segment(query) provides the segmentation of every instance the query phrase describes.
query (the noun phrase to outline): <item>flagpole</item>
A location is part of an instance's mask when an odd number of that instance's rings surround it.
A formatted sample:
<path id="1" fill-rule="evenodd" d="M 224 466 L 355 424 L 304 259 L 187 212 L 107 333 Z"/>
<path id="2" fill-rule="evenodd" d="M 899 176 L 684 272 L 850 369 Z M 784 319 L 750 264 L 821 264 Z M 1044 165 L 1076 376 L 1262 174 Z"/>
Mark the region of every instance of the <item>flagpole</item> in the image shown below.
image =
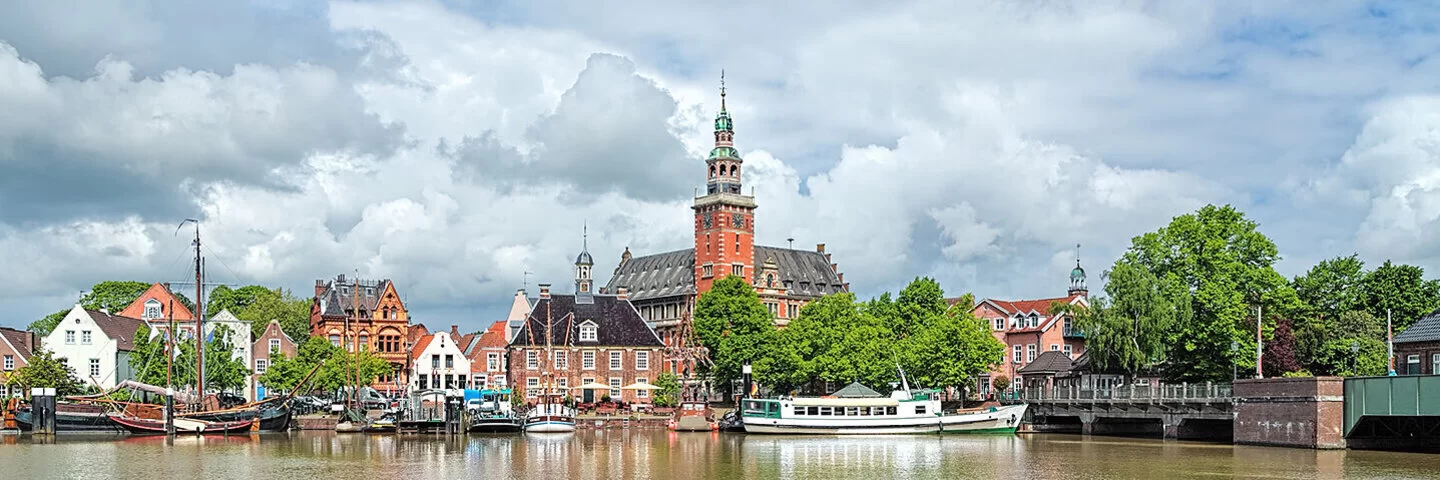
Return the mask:
<path id="1" fill-rule="evenodd" d="M 1257 306 L 1257 353 L 1256 378 L 1264 378 L 1263 375 L 1263 306 Z"/>
<path id="2" fill-rule="evenodd" d="M 1393 342 L 1393 328 L 1391 310 L 1387 308 L 1387 346 L 1388 368 L 1388 376 L 1396 376 Z"/>

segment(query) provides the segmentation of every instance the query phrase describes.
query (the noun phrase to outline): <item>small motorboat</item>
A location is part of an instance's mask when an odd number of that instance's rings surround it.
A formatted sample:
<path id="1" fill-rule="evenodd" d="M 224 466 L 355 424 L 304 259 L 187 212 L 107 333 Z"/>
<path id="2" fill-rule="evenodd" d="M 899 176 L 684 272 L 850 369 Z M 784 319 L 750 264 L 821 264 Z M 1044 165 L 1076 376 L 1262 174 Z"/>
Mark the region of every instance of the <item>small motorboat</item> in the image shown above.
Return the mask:
<path id="1" fill-rule="evenodd" d="M 363 433 L 372 433 L 376 434 L 383 433 L 395 433 L 397 430 L 397 424 L 394 418 L 390 417 L 384 417 L 371 422 L 363 428 Z"/>
<path id="2" fill-rule="evenodd" d="M 547 401 L 538 405 L 527 414 L 523 427 L 525 432 L 548 433 L 574 432 L 576 428 L 575 410 L 567 405 L 560 403 L 551 403 Z"/>
<path id="3" fill-rule="evenodd" d="M 488 390 L 482 390 L 479 407 L 467 413 L 469 417 L 467 432 L 472 433 L 516 433 L 522 431 L 525 421 L 515 413 L 510 403 L 511 390 L 507 389 L 499 390 Z"/>
<path id="4" fill-rule="evenodd" d="M 674 417 L 670 422 L 670 429 L 676 431 L 714 431 L 719 429 L 719 424 L 715 417 L 714 412 L 706 402 L 682 402 L 680 406 L 676 411 Z"/>

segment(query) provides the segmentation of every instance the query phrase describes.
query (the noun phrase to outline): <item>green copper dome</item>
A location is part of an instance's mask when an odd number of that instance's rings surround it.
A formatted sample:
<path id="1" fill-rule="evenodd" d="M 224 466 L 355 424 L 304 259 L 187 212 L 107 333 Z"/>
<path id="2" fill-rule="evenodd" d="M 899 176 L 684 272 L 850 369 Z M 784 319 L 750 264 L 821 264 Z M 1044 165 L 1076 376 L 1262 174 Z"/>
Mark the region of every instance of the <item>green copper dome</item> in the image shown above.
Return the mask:
<path id="1" fill-rule="evenodd" d="M 1084 269 L 1079 266 L 1077 261 L 1077 266 L 1071 271 L 1070 277 L 1072 280 L 1079 279 L 1084 279 L 1086 275 Z"/>
<path id="2" fill-rule="evenodd" d="M 735 148 L 727 146 L 718 146 L 713 148 L 709 155 L 709 159 L 717 159 L 724 158 L 739 159 L 740 157 L 737 150 Z"/>
<path id="3" fill-rule="evenodd" d="M 722 110 L 715 120 L 715 131 L 733 131 L 733 124 L 731 118 L 726 111 Z"/>

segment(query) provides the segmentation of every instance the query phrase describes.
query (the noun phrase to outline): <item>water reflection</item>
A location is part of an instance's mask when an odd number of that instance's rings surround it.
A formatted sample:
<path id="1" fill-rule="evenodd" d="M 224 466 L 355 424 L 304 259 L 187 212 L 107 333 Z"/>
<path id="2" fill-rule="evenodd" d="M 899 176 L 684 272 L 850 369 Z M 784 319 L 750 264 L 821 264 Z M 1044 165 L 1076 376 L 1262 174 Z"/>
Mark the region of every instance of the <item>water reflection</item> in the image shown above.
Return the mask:
<path id="1" fill-rule="evenodd" d="M 29 437 L 5 437 L 0 440 L 0 478 L 111 478 L 152 480 L 156 478 L 338 478 L 342 480 L 432 478 L 671 478 L 684 480 L 743 478 L 1001 478 L 1030 479 L 1161 478 L 1277 478 L 1284 479 L 1435 478 L 1440 469 L 1440 456 L 1384 452 L 1299 450 L 1151 440 L 1055 435 L 1003 436 L 792 437 L 634 430 L 610 430 L 557 434 L 470 436 L 399 436 L 305 432 L 224 437 L 60 437 L 48 443 Z"/>

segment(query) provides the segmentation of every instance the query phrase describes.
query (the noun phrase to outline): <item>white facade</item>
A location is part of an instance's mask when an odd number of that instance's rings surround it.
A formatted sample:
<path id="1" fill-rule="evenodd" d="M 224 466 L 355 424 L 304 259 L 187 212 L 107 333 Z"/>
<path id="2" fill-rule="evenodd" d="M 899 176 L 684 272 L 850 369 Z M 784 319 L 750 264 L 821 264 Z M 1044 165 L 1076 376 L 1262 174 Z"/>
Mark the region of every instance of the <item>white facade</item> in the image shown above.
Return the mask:
<path id="1" fill-rule="evenodd" d="M 232 347 L 232 357 L 248 368 L 253 369 L 252 354 L 253 343 L 250 324 L 242 321 L 225 309 L 206 321 L 204 327 L 208 336 L 213 333 L 219 325 L 226 325 L 229 330 L 228 340 Z M 254 375 L 246 375 L 243 395 L 247 401 L 254 401 Z"/>
<path id="2" fill-rule="evenodd" d="M 121 381 L 133 379 L 133 372 L 129 364 L 129 351 L 133 342 L 134 331 L 126 333 L 123 339 L 111 338 L 89 313 L 77 304 L 64 318 L 49 335 L 41 339 L 41 345 L 54 353 L 55 358 L 63 358 L 84 385 L 98 385 L 106 390 L 112 388 Z M 108 319 L 110 315 L 96 314 Z"/>
<path id="3" fill-rule="evenodd" d="M 448 333 L 438 332 L 422 339 L 417 346 L 424 347 L 412 355 L 412 370 L 409 375 L 411 390 L 432 389 L 464 389 L 471 372 L 470 362 Z"/>

